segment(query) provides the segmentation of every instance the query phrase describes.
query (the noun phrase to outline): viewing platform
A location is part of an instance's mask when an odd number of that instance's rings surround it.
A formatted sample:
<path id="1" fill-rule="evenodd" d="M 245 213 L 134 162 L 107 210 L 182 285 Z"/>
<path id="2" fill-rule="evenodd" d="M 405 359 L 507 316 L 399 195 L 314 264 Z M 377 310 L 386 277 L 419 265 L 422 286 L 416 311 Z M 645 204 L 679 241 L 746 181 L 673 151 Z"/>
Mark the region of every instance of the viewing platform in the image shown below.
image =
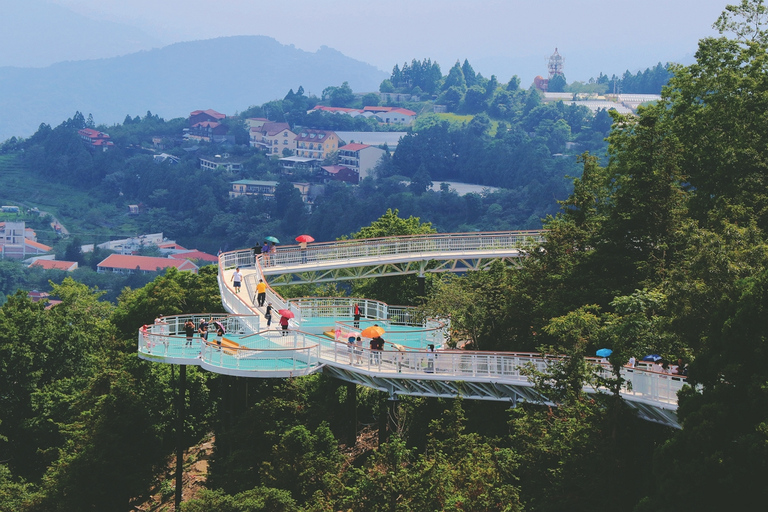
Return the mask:
<path id="1" fill-rule="evenodd" d="M 304 298 L 287 301 L 274 290 L 284 275 L 301 276 L 302 282 L 322 282 L 337 274 L 339 280 L 412 273 L 479 270 L 496 258 L 512 262 L 541 241 L 541 232 L 514 232 L 416 236 L 313 244 L 305 251 L 296 246 L 281 248 L 275 254 L 255 256 L 250 249 L 220 254 L 218 279 L 224 305 L 231 315 L 205 315 L 205 319 L 220 320 L 226 331 L 220 346 L 213 331 L 205 342 L 197 333 L 189 345 L 182 327 L 188 318 L 198 325 L 202 315 L 165 316 L 160 323 L 143 327 L 139 333 L 139 357 L 149 361 L 198 366 L 221 374 L 260 378 L 280 378 L 302 376 L 322 371 L 338 379 L 386 392 L 393 396 L 403 395 L 507 401 L 515 404 L 521 401 L 545 403 L 522 370 L 527 366 L 544 371 L 552 360 L 540 354 L 454 350 L 447 349 L 448 320 L 422 318 L 415 308 L 388 305 L 379 301 L 350 298 Z M 620 394 L 644 419 L 677 428 L 677 393 L 686 383 L 685 377 L 652 371 L 648 368 L 622 368 L 625 384 Z M 351 346 L 347 341 L 375 323 L 385 330 L 386 343 L 383 351 L 371 350 L 367 338 L 361 346 Z M 256 307 L 256 285 L 261 278 L 268 282 L 265 304 L 271 302 L 274 310 L 272 324 L 267 327 L 263 308 Z M 240 293 L 235 293 L 230 277 L 237 265 L 245 277 Z M 288 310 L 292 315 L 286 334 L 279 328 L 277 310 Z M 594 357 L 600 376 L 611 378 L 610 368 Z M 352 316 L 355 303 L 360 306 L 361 318 L 357 325 Z M 588 394 L 607 391 L 587 386 Z M 438 348 L 434 353 L 428 350 L 429 344 Z"/>

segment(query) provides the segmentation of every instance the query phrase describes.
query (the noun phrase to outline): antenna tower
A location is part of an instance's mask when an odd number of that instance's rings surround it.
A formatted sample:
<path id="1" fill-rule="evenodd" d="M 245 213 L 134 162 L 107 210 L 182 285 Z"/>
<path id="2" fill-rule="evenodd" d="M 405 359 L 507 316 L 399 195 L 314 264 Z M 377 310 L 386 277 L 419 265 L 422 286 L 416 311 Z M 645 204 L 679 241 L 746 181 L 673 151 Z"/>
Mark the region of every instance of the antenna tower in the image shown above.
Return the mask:
<path id="1" fill-rule="evenodd" d="M 564 59 L 558 52 L 557 47 L 553 54 L 549 57 L 548 62 L 548 72 L 550 81 L 555 75 L 564 75 L 563 71 L 564 67 Z"/>

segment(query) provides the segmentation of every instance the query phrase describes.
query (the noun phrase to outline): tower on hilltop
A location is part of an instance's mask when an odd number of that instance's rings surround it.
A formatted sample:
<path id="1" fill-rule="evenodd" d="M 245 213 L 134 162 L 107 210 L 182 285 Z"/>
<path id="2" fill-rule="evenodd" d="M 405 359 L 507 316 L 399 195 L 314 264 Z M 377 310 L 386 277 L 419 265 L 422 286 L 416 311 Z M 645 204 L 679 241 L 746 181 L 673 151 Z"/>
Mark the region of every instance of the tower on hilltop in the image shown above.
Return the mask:
<path id="1" fill-rule="evenodd" d="M 557 47 L 553 54 L 549 57 L 548 62 L 548 69 L 549 79 L 551 80 L 554 76 L 559 75 L 564 76 L 563 68 L 564 70 L 564 59 L 558 52 Z"/>

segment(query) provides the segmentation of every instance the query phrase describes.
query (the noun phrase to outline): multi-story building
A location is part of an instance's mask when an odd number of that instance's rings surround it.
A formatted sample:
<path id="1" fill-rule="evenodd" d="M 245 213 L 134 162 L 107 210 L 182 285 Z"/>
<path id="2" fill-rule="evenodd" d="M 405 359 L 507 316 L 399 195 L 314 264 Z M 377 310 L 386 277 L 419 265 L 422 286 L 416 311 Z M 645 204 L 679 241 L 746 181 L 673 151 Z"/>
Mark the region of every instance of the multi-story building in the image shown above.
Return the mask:
<path id="1" fill-rule="evenodd" d="M 189 125 L 193 126 L 198 123 L 203 122 L 215 122 L 217 123 L 226 118 L 226 115 L 211 109 L 205 110 L 197 110 L 190 113 L 189 120 Z"/>
<path id="2" fill-rule="evenodd" d="M 339 140 L 338 136 L 332 131 L 309 129 L 303 129 L 297 134 L 296 141 L 296 156 L 302 157 L 313 158 L 322 160 L 328 157 L 332 153 L 338 150 Z"/>
<path id="3" fill-rule="evenodd" d="M 114 146 L 114 143 L 110 141 L 110 137 L 108 134 L 89 128 L 85 128 L 77 131 L 81 138 L 88 146 L 91 150 L 97 150 L 106 151 Z"/>
<path id="4" fill-rule="evenodd" d="M 339 164 L 352 169 L 358 173 L 360 179 L 367 177 L 386 151 L 376 147 L 364 144 L 352 143 L 343 146 L 338 149 Z"/>
<path id="5" fill-rule="evenodd" d="M 18 222 L 0 222 L 0 256 L 6 258 L 21 259 L 50 252 L 52 248 L 36 241 L 36 233 L 30 228 L 26 228 L 24 221 Z"/>
<path id="6" fill-rule="evenodd" d="M 259 127 L 251 128 L 250 135 L 250 145 L 253 147 L 261 147 L 269 156 L 282 156 L 285 149 L 295 152 L 296 146 L 296 134 L 290 130 L 288 123 L 268 122 Z"/>
<path id="7" fill-rule="evenodd" d="M 243 180 L 231 181 L 232 189 L 229 193 L 229 197 L 251 196 L 255 196 L 259 195 L 270 199 L 274 199 L 275 191 L 278 185 L 278 181 Z M 303 202 L 307 203 L 311 203 L 310 196 L 310 184 L 306 182 L 296 182 L 291 184 L 301 193 Z"/>

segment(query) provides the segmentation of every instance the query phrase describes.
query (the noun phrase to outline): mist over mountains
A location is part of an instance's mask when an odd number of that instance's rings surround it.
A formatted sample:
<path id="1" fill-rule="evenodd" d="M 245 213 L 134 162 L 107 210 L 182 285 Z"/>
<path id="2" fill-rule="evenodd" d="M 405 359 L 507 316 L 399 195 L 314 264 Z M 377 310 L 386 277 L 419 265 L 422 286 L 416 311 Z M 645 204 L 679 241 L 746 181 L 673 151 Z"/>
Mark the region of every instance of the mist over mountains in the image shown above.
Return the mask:
<path id="1" fill-rule="evenodd" d="M 85 115 L 92 114 L 97 124 L 112 124 L 123 121 L 126 115 L 144 115 L 148 110 L 167 119 L 186 116 L 191 110 L 212 108 L 229 116 L 252 105 L 284 97 L 289 90 L 303 86 L 306 93 L 320 95 L 325 87 L 349 82 L 350 87 L 357 92 L 377 91 L 380 84 L 389 75 L 373 66 L 347 57 L 335 50 L 324 47 L 313 53 L 282 44 L 272 38 L 261 36 L 235 36 L 198 41 L 177 43 L 165 47 L 112 58 L 58 63 L 44 68 L 0 67 L 0 109 L 5 115 L 0 118 L 0 141 L 13 136 L 29 136 L 44 122 L 55 126 L 78 111 Z"/>

